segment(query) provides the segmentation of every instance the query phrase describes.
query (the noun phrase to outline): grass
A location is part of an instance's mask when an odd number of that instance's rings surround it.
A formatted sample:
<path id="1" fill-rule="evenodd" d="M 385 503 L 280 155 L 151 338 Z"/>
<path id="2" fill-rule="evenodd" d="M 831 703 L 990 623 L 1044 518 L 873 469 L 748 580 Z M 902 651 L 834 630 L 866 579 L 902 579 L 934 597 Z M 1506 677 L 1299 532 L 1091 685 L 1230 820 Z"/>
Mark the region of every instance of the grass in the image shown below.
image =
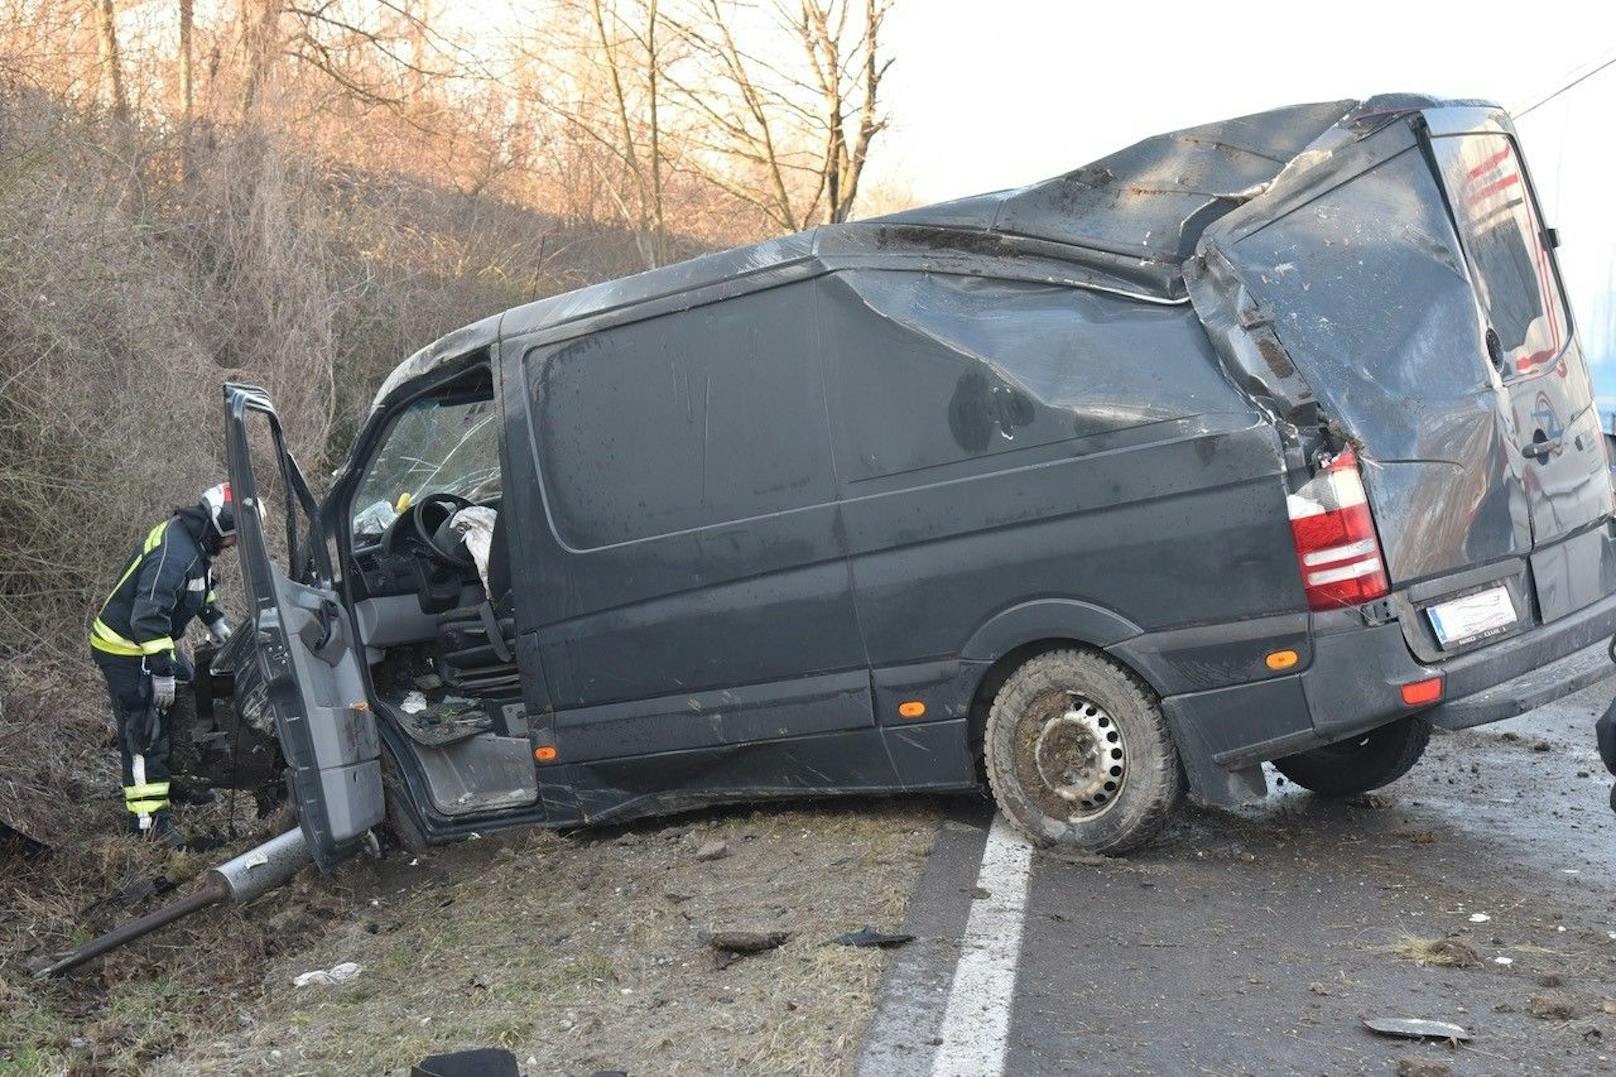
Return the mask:
<path id="1" fill-rule="evenodd" d="M 1375 948 L 1377 952 L 1384 952 L 1413 962 L 1418 965 L 1465 968 L 1481 966 L 1482 962 L 1480 956 L 1470 944 L 1460 939 L 1448 937 L 1440 938 L 1427 938 L 1404 934 L 1390 945 Z"/>
<path id="2" fill-rule="evenodd" d="M 935 831 L 936 811 L 930 800 L 829 802 L 808 806 L 714 812 L 569 837 L 535 830 L 437 850 L 412 867 L 408 855 L 351 864 L 327 880 L 310 873 L 248 909 L 212 909 L 66 981 L 43 986 L 0 979 L 0 1073 L 47 1073 L 75 1068 L 110 1073 L 380 1072 L 407 1066 L 432 1053 L 476 1046 L 503 1045 L 541 1071 L 842 1073 L 851 1070 L 887 957 L 881 951 L 824 945 L 831 936 L 865 925 L 897 929 Z M 697 932 L 707 929 L 785 930 L 792 936 L 780 949 L 717 970 Z M 294 988 L 295 974 L 347 960 L 363 965 L 359 978 L 337 988 Z M 122 878 L 130 870 L 119 845 L 86 858 L 95 878 Z M 727 842 L 731 855 L 713 862 L 695 862 L 695 848 L 714 839 Z M 199 869 L 209 856 L 168 865 L 174 871 Z M 44 909 L 60 896 L 34 892 L 29 899 Z M 73 921 L 58 914 L 50 929 L 59 933 Z"/>

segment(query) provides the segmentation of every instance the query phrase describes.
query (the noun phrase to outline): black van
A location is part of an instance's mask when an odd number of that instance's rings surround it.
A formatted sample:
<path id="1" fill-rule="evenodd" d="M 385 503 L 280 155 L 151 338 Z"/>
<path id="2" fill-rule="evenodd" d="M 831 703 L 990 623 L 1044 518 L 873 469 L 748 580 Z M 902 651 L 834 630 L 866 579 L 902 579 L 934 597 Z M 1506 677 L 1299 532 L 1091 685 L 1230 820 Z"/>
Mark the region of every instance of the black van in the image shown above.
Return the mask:
<path id="1" fill-rule="evenodd" d="M 233 670 L 239 712 L 279 736 L 301 825 L 322 867 L 348 856 L 385 817 L 410 841 L 441 841 L 510 824 L 575 825 L 745 798 L 991 788 L 1003 810 L 1035 839 L 1115 852 L 1146 840 L 1184 793 L 1223 805 L 1264 793 L 1263 761 L 1317 792 L 1344 794 L 1387 784 L 1416 762 L 1433 725 L 1454 728 L 1507 718 L 1611 674 L 1605 643 L 1616 628 L 1611 468 L 1555 260 L 1509 120 L 1495 105 L 1400 96 L 1299 106 L 1156 137 L 1046 183 L 787 237 L 546 299 L 456 331 L 403 363 L 384 384 L 328 497 L 318 504 L 287 451 L 270 400 L 251 386 L 227 386 L 228 440 L 237 499 L 265 507 L 288 552 L 274 555 L 259 515 L 242 512 L 240 548 L 255 630 L 239 632 L 217 668 Z"/>

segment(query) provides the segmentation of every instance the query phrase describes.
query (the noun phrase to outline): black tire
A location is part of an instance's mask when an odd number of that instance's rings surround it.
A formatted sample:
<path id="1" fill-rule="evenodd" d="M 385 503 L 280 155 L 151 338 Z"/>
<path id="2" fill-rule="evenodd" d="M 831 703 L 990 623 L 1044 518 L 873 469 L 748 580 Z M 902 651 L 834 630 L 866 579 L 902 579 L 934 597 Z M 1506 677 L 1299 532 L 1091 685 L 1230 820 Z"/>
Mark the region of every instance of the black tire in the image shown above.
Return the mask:
<path id="1" fill-rule="evenodd" d="M 1072 847 L 1103 853 L 1121 853 L 1147 843 L 1158 833 L 1183 797 L 1185 778 L 1156 695 L 1135 674 L 1097 653 L 1078 650 L 1058 650 L 1034 656 L 1011 674 L 995 697 L 986 725 L 984 749 L 989 783 L 1001 811 L 1036 844 Z"/>
<path id="2" fill-rule="evenodd" d="M 1397 721 L 1346 741 L 1275 760 L 1273 764 L 1286 778 L 1317 794 L 1334 797 L 1351 796 L 1383 787 L 1406 774 L 1422 756 L 1429 741 L 1431 726 L 1423 716 L 1415 715 Z"/>

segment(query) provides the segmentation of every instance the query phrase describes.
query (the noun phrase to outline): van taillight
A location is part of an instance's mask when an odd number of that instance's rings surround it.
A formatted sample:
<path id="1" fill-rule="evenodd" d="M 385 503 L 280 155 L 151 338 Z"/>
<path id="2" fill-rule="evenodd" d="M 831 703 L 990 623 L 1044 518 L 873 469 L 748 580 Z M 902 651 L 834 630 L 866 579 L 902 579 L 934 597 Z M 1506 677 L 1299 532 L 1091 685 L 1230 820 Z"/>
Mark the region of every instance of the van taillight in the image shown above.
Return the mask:
<path id="1" fill-rule="evenodd" d="M 1350 606 L 1380 598 L 1389 593 L 1389 583 L 1355 454 L 1350 447 L 1332 459 L 1317 474 L 1287 498 L 1287 509 L 1305 590 L 1311 609 L 1322 610 Z"/>

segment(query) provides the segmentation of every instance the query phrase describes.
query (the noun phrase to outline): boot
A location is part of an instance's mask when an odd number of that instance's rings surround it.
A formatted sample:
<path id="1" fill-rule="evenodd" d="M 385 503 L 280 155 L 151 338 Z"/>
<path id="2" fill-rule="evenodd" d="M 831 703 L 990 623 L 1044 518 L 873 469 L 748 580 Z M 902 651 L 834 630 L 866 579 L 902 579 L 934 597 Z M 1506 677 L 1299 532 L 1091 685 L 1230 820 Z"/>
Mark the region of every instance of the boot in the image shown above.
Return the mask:
<path id="1" fill-rule="evenodd" d="M 178 850 L 184 847 L 183 836 L 172 820 L 171 813 L 167 809 L 156 812 L 152 817 L 151 825 L 145 829 L 140 828 L 138 816 L 130 815 L 128 822 L 128 828 L 130 833 L 144 840 L 161 843 L 172 849 Z"/>
<path id="2" fill-rule="evenodd" d="M 198 806 L 213 803 L 216 798 L 214 791 L 205 783 L 195 779 L 185 777 L 172 779 L 170 787 L 170 799 L 173 804 L 185 806 Z"/>
<path id="3" fill-rule="evenodd" d="M 169 811 L 164 810 L 155 814 L 150 832 L 151 840 L 157 841 L 177 851 L 185 846 L 183 835 L 173 822 Z"/>

